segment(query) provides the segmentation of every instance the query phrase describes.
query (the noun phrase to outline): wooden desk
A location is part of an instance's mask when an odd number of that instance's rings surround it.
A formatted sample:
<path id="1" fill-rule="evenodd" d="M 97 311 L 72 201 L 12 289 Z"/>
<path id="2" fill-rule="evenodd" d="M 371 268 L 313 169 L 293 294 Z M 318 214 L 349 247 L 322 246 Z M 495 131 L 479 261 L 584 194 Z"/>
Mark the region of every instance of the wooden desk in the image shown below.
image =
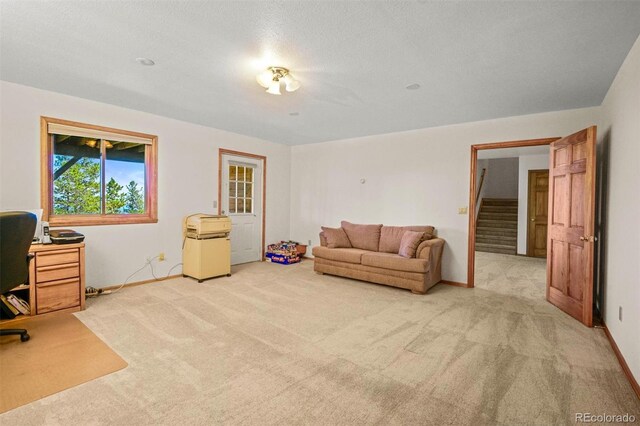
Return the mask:
<path id="1" fill-rule="evenodd" d="M 50 245 L 32 245 L 30 250 L 35 256 L 30 263 L 29 276 L 29 295 L 32 315 L 37 315 L 54 311 L 65 310 L 82 310 L 85 306 L 85 243 Z"/>
<path id="2" fill-rule="evenodd" d="M 74 311 L 83 310 L 85 306 L 85 243 L 49 245 L 35 244 L 31 246 L 29 252 L 35 256 L 29 263 L 29 284 L 19 286 L 11 290 L 24 299 L 30 304 L 31 315 L 39 315 L 51 312 L 62 311 Z M 22 314 L 13 319 L 1 322 L 14 321 L 24 318 Z"/>

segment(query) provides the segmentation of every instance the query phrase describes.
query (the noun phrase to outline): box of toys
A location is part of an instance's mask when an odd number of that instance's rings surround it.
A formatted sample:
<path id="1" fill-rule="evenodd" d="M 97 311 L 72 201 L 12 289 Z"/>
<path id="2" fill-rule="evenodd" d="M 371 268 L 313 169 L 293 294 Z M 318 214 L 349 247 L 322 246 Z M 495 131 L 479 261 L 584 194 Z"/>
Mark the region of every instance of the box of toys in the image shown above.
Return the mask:
<path id="1" fill-rule="evenodd" d="M 291 264 L 300 262 L 300 257 L 296 249 L 297 243 L 292 241 L 282 241 L 275 244 L 271 244 L 267 247 L 266 256 L 267 260 L 275 263 L 286 264 Z"/>

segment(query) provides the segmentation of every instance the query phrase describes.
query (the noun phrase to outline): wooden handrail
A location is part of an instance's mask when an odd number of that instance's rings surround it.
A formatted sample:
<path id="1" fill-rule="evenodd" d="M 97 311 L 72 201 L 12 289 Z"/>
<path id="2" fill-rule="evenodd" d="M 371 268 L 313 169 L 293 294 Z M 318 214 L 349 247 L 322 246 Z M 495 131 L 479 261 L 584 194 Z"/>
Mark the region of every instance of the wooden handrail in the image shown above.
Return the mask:
<path id="1" fill-rule="evenodd" d="M 480 182 L 478 188 L 476 196 L 476 204 L 477 204 L 481 191 L 483 185 L 486 172 L 486 168 L 483 168 L 481 174 L 480 178 Z"/>

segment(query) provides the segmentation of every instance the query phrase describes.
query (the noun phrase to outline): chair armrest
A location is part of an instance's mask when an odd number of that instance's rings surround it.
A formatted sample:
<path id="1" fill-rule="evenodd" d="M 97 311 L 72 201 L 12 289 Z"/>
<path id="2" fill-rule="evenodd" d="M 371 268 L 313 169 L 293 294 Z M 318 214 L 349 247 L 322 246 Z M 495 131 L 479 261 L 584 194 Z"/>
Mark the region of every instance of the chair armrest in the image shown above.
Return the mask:
<path id="1" fill-rule="evenodd" d="M 416 251 L 416 258 L 425 259 L 429 260 L 431 262 L 438 262 L 442 254 L 442 250 L 444 245 L 444 240 L 439 238 L 432 238 L 432 239 L 424 241 L 419 245 Z"/>

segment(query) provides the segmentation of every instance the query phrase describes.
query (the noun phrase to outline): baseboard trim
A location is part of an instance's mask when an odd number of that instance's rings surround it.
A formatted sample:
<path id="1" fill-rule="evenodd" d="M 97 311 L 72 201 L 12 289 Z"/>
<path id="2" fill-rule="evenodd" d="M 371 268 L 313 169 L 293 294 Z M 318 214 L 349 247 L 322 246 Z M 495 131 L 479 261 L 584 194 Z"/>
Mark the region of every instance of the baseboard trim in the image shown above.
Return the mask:
<path id="1" fill-rule="evenodd" d="M 617 345 L 605 323 L 603 321 L 603 328 L 606 335 L 616 356 L 636 395 L 640 400 L 640 386 L 633 375 Z"/>
<path id="2" fill-rule="evenodd" d="M 122 287 L 132 287 L 162 281 L 175 278 L 182 277 L 182 274 L 174 274 L 176 275 L 171 275 L 157 279 L 151 279 L 133 282 L 124 284 L 124 286 L 122 284 L 104 287 L 100 287 L 103 291 L 119 289 L 118 288 Z"/>
<path id="3" fill-rule="evenodd" d="M 456 281 L 441 280 L 440 283 L 452 286 L 465 288 L 469 288 L 467 284 L 468 283 L 454 282 Z"/>

